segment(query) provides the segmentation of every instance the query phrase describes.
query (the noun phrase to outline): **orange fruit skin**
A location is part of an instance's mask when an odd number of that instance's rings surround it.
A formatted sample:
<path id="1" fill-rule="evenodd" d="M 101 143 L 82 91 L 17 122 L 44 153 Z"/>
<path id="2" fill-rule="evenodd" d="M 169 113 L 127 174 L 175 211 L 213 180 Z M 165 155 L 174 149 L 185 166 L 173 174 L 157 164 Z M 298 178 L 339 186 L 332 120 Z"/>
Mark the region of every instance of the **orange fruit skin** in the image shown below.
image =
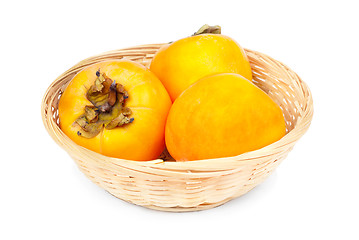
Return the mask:
<path id="1" fill-rule="evenodd" d="M 65 134 L 77 144 L 91 150 L 107 156 L 125 159 L 142 161 L 155 159 L 160 155 L 163 150 L 165 145 L 164 138 L 164 134 L 166 119 L 171 105 L 171 101 L 169 96 L 163 85 L 155 75 L 142 65 L 126 60 L 120 60 L 118 61 L 107 61 L 98 63 L 90 66 L 80 72 L 74 77 L 65 90 L 60 99 L 58 109 L 59 109 L 60 127 Z M 104 129 L 95 137 L 88 139 L 77 135 L 77 132 L 72 125 L 77 118 L 84 113 L 84 107 L 87 105 L 93 105 L 86 99 L 86 92 L 94 82 L 96 78 L 96 72 L 99 68 L 110 78 L 123 85 L 128 92 L 129 97 L 126 101 L 126 107 L 129 107 L 132 111 L 133 122 L 127 125 L 110 130 Z"/>
<path id="2" fill-rule="evenodd" d="M 279 106 L 264 92 L 252 83 L 240 75 L 228 73 L 224 73 L 205 77 L 196 82 L 182 93 L 173 104 L 167 119 L 165 134 L 166 145 L 169 152 L 176 161 L 187 161 L 217 158 L 235 156 L 253 150 L 259 149 L 276 141 L 283 137 L 286 131 L 284 116 Z"/>
<path id="3" fill-rule="evenodd" d="M 252 75 L 250 65 L 246 54 L 241 46 L 232 39 L 224 35 L 216 34 L 202 34 L 200 35 L 184 38 L 163 47 L 157 52 L 152 61 L 150 67 L 151 71 L 161 80 L 169 93 L 173 102 L 185 89 L 202 77 L 212 74 L 219 73 L 237 73 L 252 81 Z"/>

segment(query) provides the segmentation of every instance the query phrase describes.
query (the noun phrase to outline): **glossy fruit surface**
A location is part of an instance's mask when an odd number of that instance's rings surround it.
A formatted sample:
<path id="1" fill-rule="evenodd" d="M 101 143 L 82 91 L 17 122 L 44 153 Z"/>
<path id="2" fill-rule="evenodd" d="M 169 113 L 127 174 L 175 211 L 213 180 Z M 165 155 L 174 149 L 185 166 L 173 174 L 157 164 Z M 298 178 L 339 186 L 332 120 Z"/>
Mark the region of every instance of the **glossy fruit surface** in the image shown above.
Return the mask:
<path id="1" fill-rule="evenodd" d="M 196 81 L 201 78 L 208 75 L 218 73 L 237 73 L 250 80 L 252 79 L 251 68 L 246 54 L 239 44 L 229 37 L 219 34 L 199 34 L 199 35 L 188 37 L 174 42 L 161 48 L 154 57 L 151 63 L 150 69 L 162 82 L 169 93 L 172 100 L 173 101 L 188 87 Z"/>
<path id="2" fill-rule="evenodd" d="M 278 140 L 284 136 L 286 131 L 285 123 L 282 111 L 276 103 L 264 92 L 248 80 L 237 74 L 223 73 L 202 78 L 191 86 L 180 95 L 173 104 L 168 116 L 165 135 L 167 148 L 172 157 L 178 161 L 186 161 L 226 157 L 235 156 L 243 153 L 261 148 Z"/>
<path id="3" fill-rule="evenodd" d="M 171 105 L 171 101 L 167 92 L 162 84 L 154 74 L 140 64 L 125 60 L 101 62 L 90 66 L 78 73 L 71 81 L 62 95 L 59 102 L 59 110 L 60 126 L 64 133 L 76 143 L 84 147 L 107 156 L 133 160 L 150 160 L 155 159 L 160 155 L 164 148 L 164 133 L 166 118 Z M 95 109 L 93 113 L 99 115 L 94 117 L 95 120 L 102 118 L 98 113 L 100 108 L 106 105 L 95 107 L 93 101 L 89 101 L 89 89 L 94 89 L 101 73 L 106 78 L 111 79 L 111 88 L 123 86 L 126 94 L 118 93 L 116 103 L 113 101 L 112 105 L 116 106 L 120 97 L 123 102 L 123 106 L 118 109 L 124 113 L 122 120 L 130 120 L 121 125 L 115 125 L 110 128 L 107 122 L 103 121 L 106 125 L 100 122 L 99 127 L 99 133 L 95 132 L 94 136 L 84 137 L 87 132 L 82 128 L 78 124 L 85 111 L 85 106 L 89 109 Z M 87 127 L 91 125 L 87 116 L 82 127 Z M 103 116 L 112 112 L 111 108 L 103 110 Z M 128 119 L 124 112 L 124 108 L 128 110 Z M 100 93 L 95 91 L 95 97 L 99 98 L 96 94 Z M 118 116 L 117 112 L 114 117 Z"/>

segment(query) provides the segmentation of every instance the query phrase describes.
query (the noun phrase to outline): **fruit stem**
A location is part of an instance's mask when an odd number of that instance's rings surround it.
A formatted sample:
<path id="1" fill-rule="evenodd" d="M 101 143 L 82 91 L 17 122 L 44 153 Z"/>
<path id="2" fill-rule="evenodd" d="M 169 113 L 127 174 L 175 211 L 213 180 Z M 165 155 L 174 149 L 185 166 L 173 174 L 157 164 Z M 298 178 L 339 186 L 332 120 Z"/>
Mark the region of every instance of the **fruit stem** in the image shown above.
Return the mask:
<path id="1" fill-rule="evenodd" d="M 85 106 L 84 114 L 79 117 L 73 124 L 78 135 L 82 137 L 89 138 L 95 137 L 104 127 L 107 129 L 111 129 L 125 125 L 133 122 L 135 118 L 129 118 L 132 112 L 128 107 L 125 107 L 125 102 L 128 97 L 128 93 L 121 84 L 117 83 L 108 77 L 107 77 L 105 73 L 101 73 L 99 69 L 96 73 L 97 78 L 86 94 L 87 99 L 94 105 L 90 106 Z"/>
<path id="2" fill-rule="evenodd" d="M 210 25 L 206 24 L 202 26 L 198 31 L 193 34 L 194 36 L 197 35 L 210 33 L 211 34 L 221 34 L 221 27 L 217 25 L 213 26 L 208 26 Z"/>

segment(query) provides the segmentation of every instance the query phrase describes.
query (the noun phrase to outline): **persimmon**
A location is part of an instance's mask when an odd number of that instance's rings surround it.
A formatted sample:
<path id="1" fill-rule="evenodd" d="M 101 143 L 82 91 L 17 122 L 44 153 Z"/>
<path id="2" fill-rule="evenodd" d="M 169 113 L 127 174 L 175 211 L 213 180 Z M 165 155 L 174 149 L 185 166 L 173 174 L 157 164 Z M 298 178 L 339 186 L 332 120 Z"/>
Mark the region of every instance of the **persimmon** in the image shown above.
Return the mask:
<path id="1" fill-rule="evenodd" d="M 107 156 L 133 160 L 151 160 L 157 158 L 164 149 L 164 134 L 166 118 L 171 106 L 171 100 L 165 88 L 155 75 L 142 65 L 128 60 L 103 61 L 83 69 L 73 78 L 61 96 L 58 107 L 59 111 L 60 127 L 67 136 L 79 145 Z"/>
<path id="2" fill-rule="evenodd" d="M 217 158 L 235 156 L 253 150 L 259 149 L 276 141 L 283 137 L 286 132 L 285 120 L 282 112 L 279 106 L 264 92 L 248 80 L 238 74 L 228 73 L 223 73 L 205 77 L 196 82 L 183 92 L 175 101 L 172 106 L 167 119 L 165 134 L 166 145 L 169 152 L 176 161 L 186 161 Z"/>
<path id="3" fill-rule="evenodd" d="M 237 73 L 252 81 L 252 75 L 249 62 L 245 52 L 241 46 L 230 37 L 220 34 L 220 27 L 216 26 L 212 27 L 205 25 L 192 36 L 184 38 L 164 46 L 158 51 L 151 62 L 150 69 L 162 82 L 169 93 L 172 100 L 173 101 L 188 87 L 196 81 L 201 78 L 208 75 L 218 73 Z"/>

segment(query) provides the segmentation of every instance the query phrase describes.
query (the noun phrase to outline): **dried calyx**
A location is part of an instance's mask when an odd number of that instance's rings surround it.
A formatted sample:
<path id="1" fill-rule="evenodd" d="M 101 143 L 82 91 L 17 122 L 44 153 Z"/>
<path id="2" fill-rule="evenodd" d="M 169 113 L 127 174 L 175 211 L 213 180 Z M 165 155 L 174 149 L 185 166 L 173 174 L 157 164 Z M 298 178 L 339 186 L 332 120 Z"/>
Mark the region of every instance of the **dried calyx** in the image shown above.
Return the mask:
<path id="1" fill-rule="evenodd" d="M 217 34 L 221 34 L 221 27 L 217 25 L 213 26 L 208 26 L 210 25 L 206 24 L 202 26 L 198 31 L 193 34 L 193 35 L 208 34 L 206 33 Z"/>
<path id="2" fill-rule="evenodd" d="M 107 77 L 105 73 L 101 73 L 99 69 L 96 73 L 97 78 L 94 83 L 89 89 L 86 94 L 87 99 L 94 105 L 90 106 L 85 106 L 84 112 L 73 124 L 74 127 L 78 128 L 77 135 L 87 138 L 92 138 L 99 134 L 103 128 L 110 129 L 128 124 L 134 121 L 134 118 L 129 118 L 132 112 L 128 107 L 125 107 L 125 103 L 128 96 L 127 92 L 121 84 L 117 83 L 108 77 Z"/>

